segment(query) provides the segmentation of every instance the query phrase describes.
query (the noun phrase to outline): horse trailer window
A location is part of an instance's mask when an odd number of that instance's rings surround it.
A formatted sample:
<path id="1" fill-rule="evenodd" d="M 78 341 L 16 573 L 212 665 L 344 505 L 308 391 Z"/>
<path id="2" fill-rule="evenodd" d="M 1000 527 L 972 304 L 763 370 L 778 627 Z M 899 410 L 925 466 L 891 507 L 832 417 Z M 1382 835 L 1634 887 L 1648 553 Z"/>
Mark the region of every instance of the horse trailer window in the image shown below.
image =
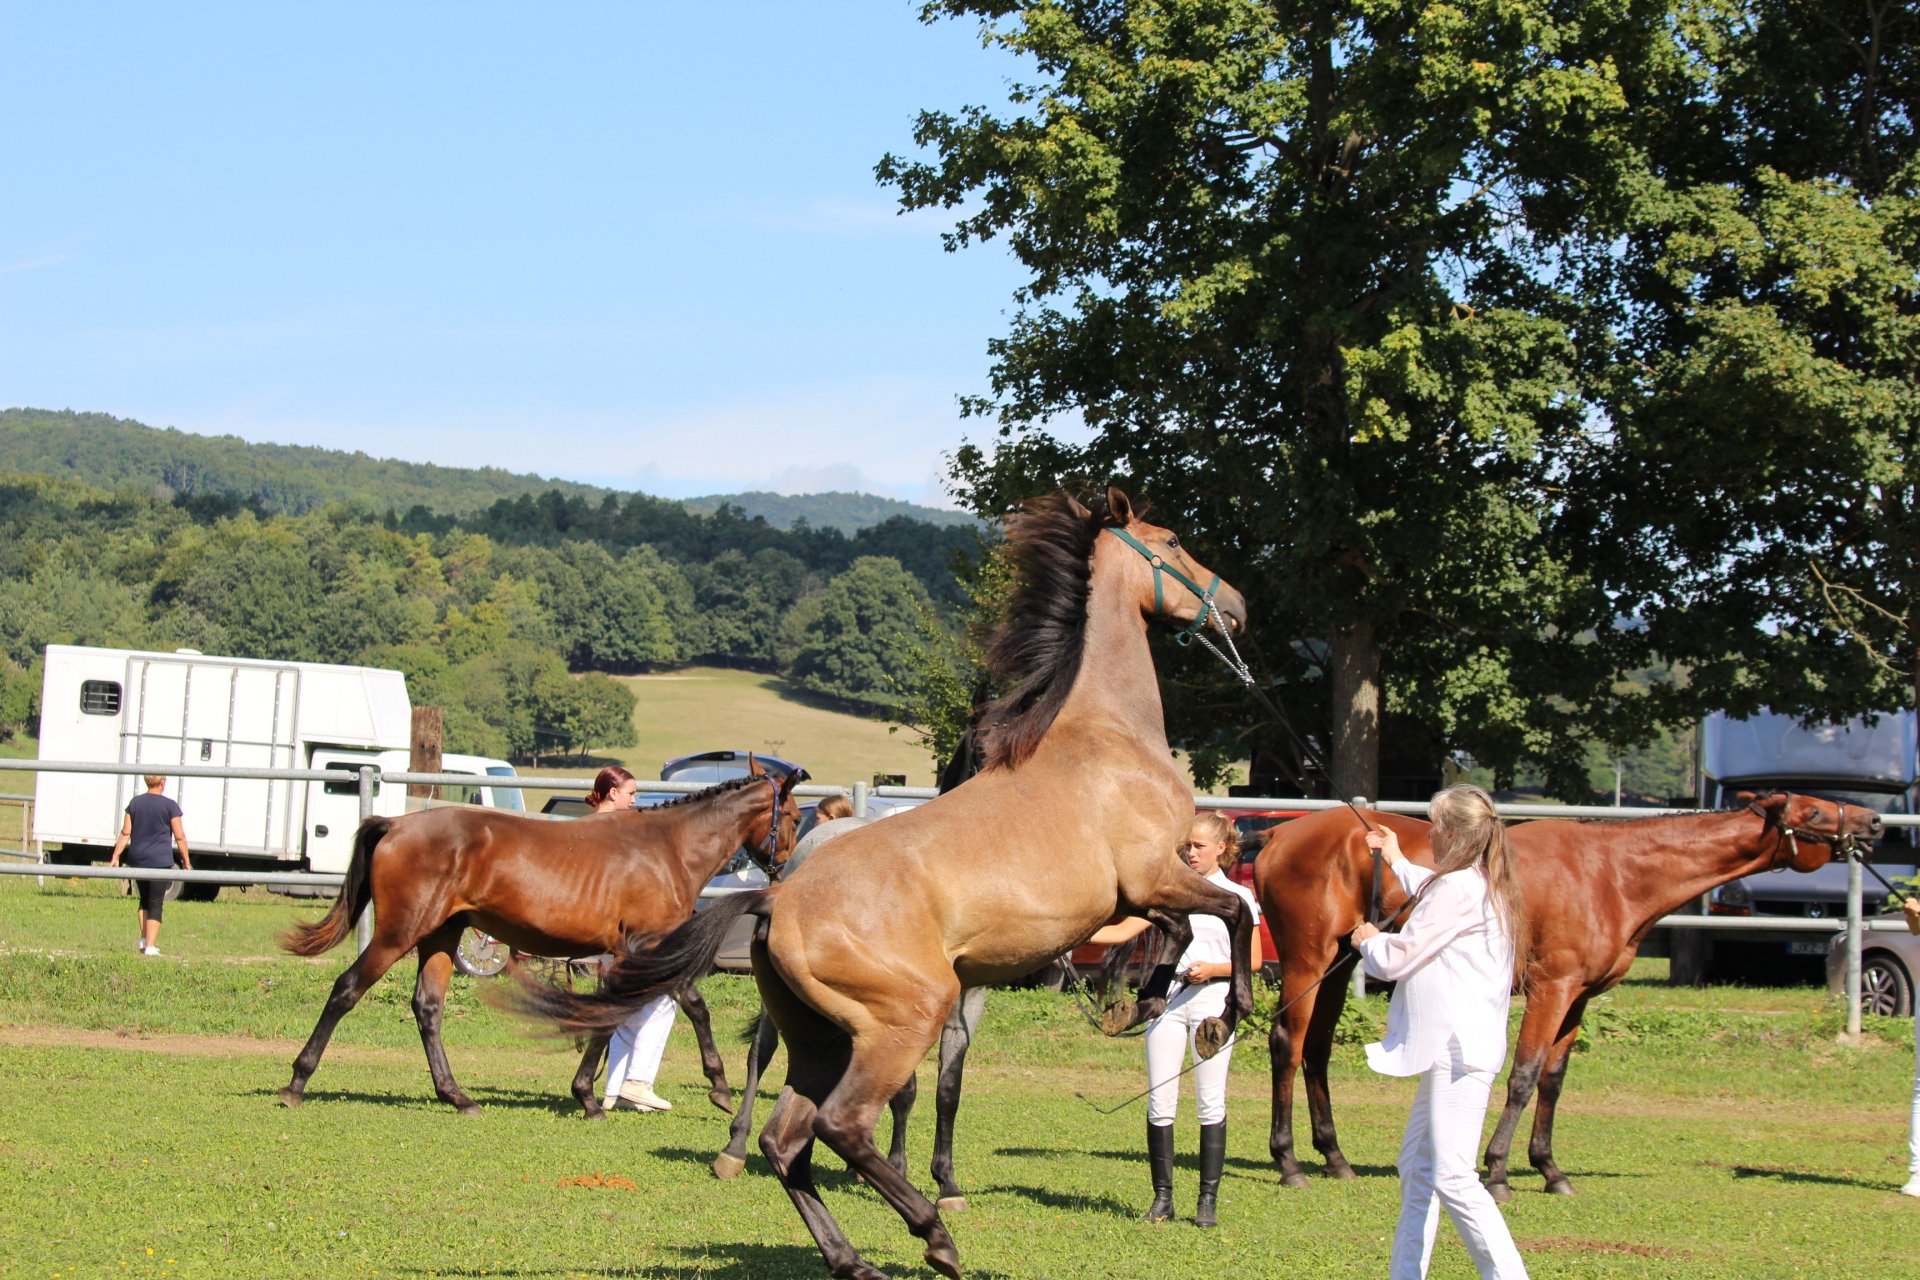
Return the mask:
<path id="1" fill-rule="evenodd" d="M 328 795 L 345 796 L 356 796 L 360 795 L 359 779 L 357 775 L 347 779 L 338 781 L 329 778 L 324 784 L 324 793 Z M 372 796 L 379 797 L 381 782 L 376 778 L 373 782 Z"/>
<path id="2" fill-rule="evenodd" d="M 122 691 L 120 684 L 114 681 L 88 680 L 81 684 L 80 701 L 82 713 L 92 715 L 118 715 L 121 709 Z"/>

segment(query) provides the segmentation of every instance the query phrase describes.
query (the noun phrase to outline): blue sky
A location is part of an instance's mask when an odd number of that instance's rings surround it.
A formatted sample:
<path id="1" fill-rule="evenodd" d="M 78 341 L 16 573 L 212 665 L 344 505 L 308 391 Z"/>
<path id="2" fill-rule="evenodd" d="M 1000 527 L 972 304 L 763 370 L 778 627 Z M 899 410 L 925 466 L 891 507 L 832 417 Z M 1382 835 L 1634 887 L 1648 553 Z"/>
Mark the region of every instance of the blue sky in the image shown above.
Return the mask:
<path id="1" fill-rule="evenodd" d="M 959 421 L 954 396 L 986 389 L 986 340 L 1004 330 L 1019 272 L 998 243 L 945 254 L 940 215 L 899 216 L 871 170 L 883 152 L 907 152 L 916 110 L 1000 103 L 1016 64 L 982 48 L 970 23 L 920 24 L 913 3 L 147 5 L 0 1 L 0 191 L 0 404 L 107 412 L 155 425 L 454 465 L 492 465 L 674 496 L 741 490 L 850 488 L 939 503 L 942 454 L 987 426 Z"/>

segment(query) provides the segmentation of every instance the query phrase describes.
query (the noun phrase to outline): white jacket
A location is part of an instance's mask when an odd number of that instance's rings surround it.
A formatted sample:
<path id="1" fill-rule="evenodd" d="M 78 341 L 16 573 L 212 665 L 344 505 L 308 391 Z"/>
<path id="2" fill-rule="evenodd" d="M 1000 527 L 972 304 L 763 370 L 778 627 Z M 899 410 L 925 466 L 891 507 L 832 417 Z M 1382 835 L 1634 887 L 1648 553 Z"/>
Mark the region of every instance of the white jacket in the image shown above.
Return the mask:
<path id="1" fill-rule="evenodd" d="M 1497 1072 L 1505 1061 L 1514 946 L 1492 903 L 1484 873 L 1474 867 L 1440 876 L 1404 860 L 1393 870 L 1407 894 L 1414 895 L 1429 881 L 1436 881 L 1418 901 L 1399 933 L 1380 933 L 1360 945 L 1361 960 L 1369 975 L 1398 984 L 1391 999 L 1384 1041 L 1365 1046 L 1371 1068 L 1385 1075 L 1416 1076 L 1439 1064 L 1454 1062 L 1469 1069 Z"/>

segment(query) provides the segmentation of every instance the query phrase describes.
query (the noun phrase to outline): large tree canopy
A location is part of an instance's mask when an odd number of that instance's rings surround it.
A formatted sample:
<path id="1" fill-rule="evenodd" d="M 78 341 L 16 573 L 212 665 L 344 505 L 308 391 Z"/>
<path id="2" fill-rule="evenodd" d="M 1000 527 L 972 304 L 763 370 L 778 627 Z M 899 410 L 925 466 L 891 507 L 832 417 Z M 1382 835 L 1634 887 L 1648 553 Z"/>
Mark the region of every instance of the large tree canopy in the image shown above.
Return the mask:
<path id="1" fill-rule="evenodd" d="M 1563 790 L 1585 789 L 1579 761 L 1589 742 L 1641 739 L 1655 719 L 1717 695 L 1717 670 L 1656 698 L 1622 695 L 1615 677 L 1644 665 L 1700 598 L 1684 600 L 1655 627 L 1617 624 L 1675 572 L 1661 556 L 1684 551 L 1718 572 L 1730 555 L 1725 529 L 1677 538 L 1672 487 L 1657 469 L 1621 474 L 1629 435 L 1668 422 L 1638 378 L 1654 329 L 1678 361 L 1703 358 L 1673 276 L 1757 248 L 1731 231 L 1672 244 L 1672 233 L 1725 207 L 1761 158 L 1719 137 L 1704 155 L 1691 149 L 1751 101 L 1766 43 L 1798 49 L 1752 4 L 1461 1 L 1435 5 L 1227 0 L 1004 3 L 939 0 L 927 18 L 978 16 L 985 40 L 1032 59 L 1034 80 L 1013 86 L 1005 109 L 922 114 L 914 135 L 925 154 L 880 162 L 906 208 L 962 208 L 949 247 L 1002 236 L 1030 273 L 1009 331 L 992 341 L 992 391 L 967 407 L 998 422 L 998 439 L 959 451 L 955 478 L 976 509 L 991 513 L 1040 486 L 1126 475 L 1246 593 L 1285 700 L 1329 726 L 1338 790 L 1379 795 L 1379 726 L 1392 713 L 1504 772 L 1535 760 Z M 1819 94 L 1825 64 L 1773 95 L 1773 120 L 1841 110 Z M 1204 692 L 1168 702 L 1190 744 L 1231 714 Z M 1729 460 L 1697 457 L 1719 422 L 1693 419 L 1660 439 L 1712 476 Z M 1756 231 L 1760 245 L 1789 242 L 1786 225 Z"/>

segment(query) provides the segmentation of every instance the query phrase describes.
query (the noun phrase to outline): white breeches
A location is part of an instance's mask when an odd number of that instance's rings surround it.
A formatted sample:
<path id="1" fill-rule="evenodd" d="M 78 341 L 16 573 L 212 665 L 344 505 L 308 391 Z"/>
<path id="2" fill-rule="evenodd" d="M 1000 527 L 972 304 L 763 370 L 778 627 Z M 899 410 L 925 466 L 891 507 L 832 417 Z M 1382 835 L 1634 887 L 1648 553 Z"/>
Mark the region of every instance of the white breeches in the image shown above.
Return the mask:
<path id="1" fill-rule="evenodd" d="M 1920 1015 L 1915 1016 L 1916 1053 L 1915 1074 L 1910 1124 L 1909 1147 L 1909 1174 L 1920 1178 Z"/>
<path id="2" fill-rule="evenodd" d="M 1156 1126 L 1171 1125 L 1175 1119 L 1181 1072 L 1191 1054 L 1196 1065 L 1193 1071 L 1199 1122 L 1203 1125 L 1217 1124 L 1225 1120 L 1227 1081 L 1234 1042 L 1232 1038 L 1213 1058 L 1202 1061 L 1193 1050 L 1193 1033 L 1206 1018 L 1222 1016 L 1230 983 L 1219 981 L 1178 991 L 1161 1015 L 1148 1024 L 1144 1038 L 1149 1087 L 1148 1122 Z"/>
<path id="3" fill-rule="evenodd" d="M 1441 1208 L 1445 1206 L 1482 1280 L 1524 1280 L 1526 1270 L 1501 1213 L 1477 1175 L 1476 1157 L 1495 1073 L 1442 1064 L 1421 1075 L 1399 1159 L 1403 1203 L 1393 1244 L 1390 1280 L 1422 1280 L 1427 1275 Z"/>
<path id="4" fill-rule="evenodd" d="M 624 1083 L 629 1078 L 651 1082 L 658 1078 L 658 1070 L 677 1012 L 677 1005 L 670 995 L 663 995 L 650 1002 L 615 1030 L 610 1042 L 605 1100 L 610 1105 Z"/>

